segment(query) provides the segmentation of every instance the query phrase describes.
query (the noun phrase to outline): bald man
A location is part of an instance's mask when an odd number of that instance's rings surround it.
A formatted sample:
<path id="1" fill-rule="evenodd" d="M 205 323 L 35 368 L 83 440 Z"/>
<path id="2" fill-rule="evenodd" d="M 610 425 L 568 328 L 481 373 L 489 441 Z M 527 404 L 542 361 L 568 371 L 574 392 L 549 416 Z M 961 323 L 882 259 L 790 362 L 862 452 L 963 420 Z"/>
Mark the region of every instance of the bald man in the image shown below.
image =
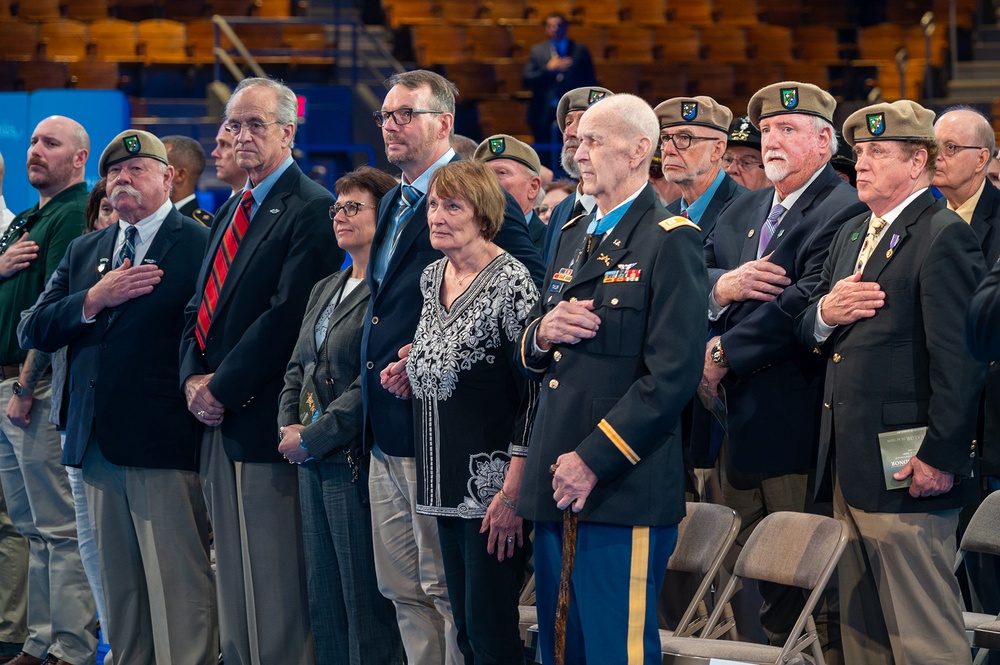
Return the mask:
<path id="1" fill-rule="evenodd" d="M 21 312 L 33 305 L 61 260 L 70 241 L 84 232 L 84 208 L 88 194 L 83 174 L 90 148 L 89 137 L 79 122 L 56 115 L 42 120 L 33 132 L 27 154 L 28 181 L 39 193 L 39 203 L 16 216 L 0 238 L 0 407 L 5 411 L 0 421 L 0 479 L 12 523 L 28 539 L 29 557 L 27 617 L 28 635 L 20 653 L 8 665 L 38 665 L 46 663 L 77 665 L 94 662 L 96 650 L 96 610 L 79 552 L 73 503 L 68 477 L 61 463 L 60 435 L 49 419 L 51 405 L 50 354 L 21 350 L 15 335 Z"/>

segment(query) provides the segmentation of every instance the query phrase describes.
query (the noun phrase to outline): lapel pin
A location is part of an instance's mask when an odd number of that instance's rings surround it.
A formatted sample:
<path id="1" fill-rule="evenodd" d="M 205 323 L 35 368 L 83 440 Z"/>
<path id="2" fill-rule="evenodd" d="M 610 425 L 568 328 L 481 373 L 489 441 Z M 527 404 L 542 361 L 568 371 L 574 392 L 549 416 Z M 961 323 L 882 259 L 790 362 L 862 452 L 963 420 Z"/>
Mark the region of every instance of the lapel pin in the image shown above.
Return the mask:
<path id="1" fill-rule="evenodd" d="M 754 236 L 755 230 L 751 228 L 748 233 L 747 237 L 750 238 L 751 238 Z"/>
<path id="2" fill-rule="evenodd" d="M 900 236 L 897 234 L 893 234 L 890 242 L 890 246 L 886 253 L 886 259 L 891 258 L 894 252 L 894 249 L 898 244 L 900 240 Z"/>
<path id="3" fill-rule="evenodd" d="M 778 238 L 782 237 L 783 233 L 784 233 L 784 229 L 780 229 L 778 232 L 776 237 Z"/>
<path id="4" fill-rule="evenodd" d="M 597 258 L 598 261 L 603 261 L 606 266 L 610 266 L 611 257 L 607 255 L 602 252 Z"/>
<path id="5" fill-rule="evenodd" d="M 616 238 L 613 242 L 613 245 L 616 247 L 620 247 L 621 245 L 621 239 Z"/>
<path id="6" fill-rule="evenodd" d="M 101 258 L 98 263 L 97 270 L 98 274 L 103 276 L 107 268 L 108 264 L 111 260 L 108 258 Z"/>
<path id="7" fill-rule="evenodd" d="M 851 234 L 850 239 L 851 242 L 857 241 L 860 235 L 860 233 L 859 232 L 855 232 Z"/>
<path id="8" fill-rule="evenodd" d="M 280 210 L 276 208 L 272 208 L 269 212 L 273 214 L 277 214 L 279 211 Z"/>

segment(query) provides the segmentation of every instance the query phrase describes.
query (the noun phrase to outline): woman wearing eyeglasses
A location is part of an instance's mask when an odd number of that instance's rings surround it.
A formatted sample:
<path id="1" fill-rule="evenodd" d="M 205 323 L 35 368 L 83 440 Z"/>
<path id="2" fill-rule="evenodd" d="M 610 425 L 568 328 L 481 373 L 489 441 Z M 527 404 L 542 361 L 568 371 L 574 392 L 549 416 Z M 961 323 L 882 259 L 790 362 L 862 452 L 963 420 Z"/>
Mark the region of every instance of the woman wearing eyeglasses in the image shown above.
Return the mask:
<path id="1" fill-rule="evenodd" d="M 398 183 L 389 175 L 371 167 L 362 167 L 336 180 L 337 203 L 329 209 L 337 242 L 350 256 L 353 265 L 317 283 L 311 293 L 297 342 L 287 369 L 278 418 L 281 452 L 289 462 L 299 464 L 299 483 L 309 606 L 318 665 L 346 663 L 401 663 L 403 654 L 393 607 L 379 592 L 374 567 L 370 511 L 367 499 L 367 464 L 361 452 L 362 412 L 360 382 L 360 348 L 364 318 L 370 293 L 364 278 L 381 198 Z"/>

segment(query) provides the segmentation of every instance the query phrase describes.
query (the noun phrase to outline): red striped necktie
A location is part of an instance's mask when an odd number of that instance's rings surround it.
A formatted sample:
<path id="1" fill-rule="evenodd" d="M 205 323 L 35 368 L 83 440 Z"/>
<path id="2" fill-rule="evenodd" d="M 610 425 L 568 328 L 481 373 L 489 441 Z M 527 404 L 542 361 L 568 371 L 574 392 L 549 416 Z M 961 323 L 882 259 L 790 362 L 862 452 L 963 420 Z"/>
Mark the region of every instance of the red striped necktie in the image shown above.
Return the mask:
<path id="1" fill-rule="evenodd" d="M 234 259 L 239 246 L 250 224 L 250 213 L 254 200 L 251 190 L 245 190 L 231 223 L 225 232 L 213 261 L 210 276 L 206 283 L 198 313 L 195 332 L 200 349 L 205 350 L 207 335 L 218 300 L 230 266 Z"/>

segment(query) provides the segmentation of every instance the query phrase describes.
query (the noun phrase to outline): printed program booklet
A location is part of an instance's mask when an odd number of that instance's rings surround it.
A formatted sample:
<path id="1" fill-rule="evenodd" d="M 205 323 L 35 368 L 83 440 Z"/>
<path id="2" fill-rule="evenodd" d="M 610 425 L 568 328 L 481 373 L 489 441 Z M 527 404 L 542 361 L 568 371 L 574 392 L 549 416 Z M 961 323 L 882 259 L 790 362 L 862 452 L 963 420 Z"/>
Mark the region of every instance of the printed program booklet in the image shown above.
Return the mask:
<path id="1" fill-rule="evenodd" d="M 890 490 L 910 487 L 912 480 L 912 476 L 900 481 L 894 480 L 893 475 L 905 466 L 908 461 L 917 453 L 929 428 L 925 426 L 916 428 L 880 433 L 878 435 L 886 487 Z"/>

